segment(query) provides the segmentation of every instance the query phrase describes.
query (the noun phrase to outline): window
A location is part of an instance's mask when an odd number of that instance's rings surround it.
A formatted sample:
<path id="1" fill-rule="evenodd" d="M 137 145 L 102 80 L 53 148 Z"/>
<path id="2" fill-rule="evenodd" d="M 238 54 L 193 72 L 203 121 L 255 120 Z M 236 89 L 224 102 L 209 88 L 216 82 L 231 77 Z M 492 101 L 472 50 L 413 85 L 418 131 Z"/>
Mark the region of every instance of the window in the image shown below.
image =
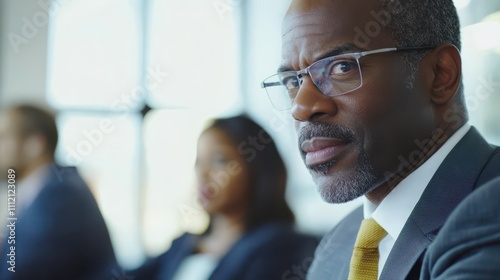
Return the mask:
<path id="1" fill-rule="evenodd" d="M 330 205 L 323 202 L 316 191 L 313 183 L 298 154 L 290 114 L 273 111 L 259 83 L 275 70 L 280 61 L 280 25 L 290 1 L 195 0 L 191 1 L 157 0 L 76 0 L 70 1 L 54 0 L 55 16 L 51 17 L 49 45 L 48 98 L 51 105 L 61 112 L 59 119 L 61 138 L 58 154 L 60 161 L 78 166 L 94 193 L 109 227 L 119 260 L 126 267 L 138 265 L 146 254 L 155 255 L 167 249 L 172 239 L 185 230 L 199 233 L 206 225 L 207 217 L 199 211 L 192 192 L 195 185 L 193 168 L 197 138 L 207 119 L 236 113 L 244 109 L 265 127 L 276 140 L 289 169 L 289 201 L 295 212 L 300 228 L 322 234 L 360 203 L 360 200 L 340 205 Z M 500 64 L 498 36 L 494 36 L 500 22 L 498 15 L 499 6 L 491 1 L 455 0 L 463 27 L 463 69 L 467 105 L 471 116 L 471 121 L 492 144 L 500 144 L 499 110 L 495 107 L 500 101 L 497 95 L 500 83 L 497 77 L 492 75 Z"/>
<path id="2" fill-rule="evenodd" d="M 58 123 L 61 136 L 57 157 L 63 163 L 77 166 L 94 194 L 108 226 L 119 262 L 126 267 L 132 267 L 141 263 L 146 253 L 152 255 L 164 252 L 174 238 L 186 230 L 200 232 L 206 225 L 207 218 L 199 210 L 193 194 L 194 180 L 194 161 L 197 137 L 208 118 L 239 112 L 242 105 L 239 91 L 238 12 L 235 6 L 221 6 L 221 1 L 191 1 L 186 3 L 170 0 L 143 1 L 137 0 L 76 0 L 72 1 L 54 1 L 53 6 L 57 11 L 50 25 L 49 37 L 48 102 L 59 111 Z"/>

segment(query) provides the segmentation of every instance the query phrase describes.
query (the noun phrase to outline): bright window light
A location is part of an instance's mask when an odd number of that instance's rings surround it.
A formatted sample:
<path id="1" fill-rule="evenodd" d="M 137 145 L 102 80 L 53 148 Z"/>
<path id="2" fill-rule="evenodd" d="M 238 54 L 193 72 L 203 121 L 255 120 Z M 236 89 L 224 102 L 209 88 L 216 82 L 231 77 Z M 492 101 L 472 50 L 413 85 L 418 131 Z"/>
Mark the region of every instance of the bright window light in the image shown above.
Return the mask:
<path id="1" fill-rule="evenodd" d="M 453 0 L 453 1 L 455 5 L 458 10 L 466 8 L 470 4 L 471 0 Z"/>
<path id="2" fill-rule="evenodd" d="M 208 221 L 206 215 L 197 204 L 195 191 L 194 163 L 197 139 L 202 127 L 209 118 L 224 115 L 231 115 L 240 111 L 242 106 L 239 75 L 238 28 L 238 10 L 236 6 L 225 3 L 222 7 L 218 1 L 197 0 L 193 1 L 155 0 L 151 8 L 150 37 L 147 71 L 160 72 L 162 78 L 157 81 L 147 77 L 150 93 L 147 99 L 148 106 L 158 109 L 148 113 L 144 121 L 144 134 L 146 174 L 142 233 L 146 251 L 150 255 L 157 255 L 168 249 L 172 240 L 185 231 L 198 233 L 205 229 Z"/>
<path id="3" fill-rule="evenodd" d="M 116 106 L 122 100 L 124 95 L 130 95 L 136 86 L 140 85 L 141 68 L 140 63 L 141 59 L 140 54 L 141 40 L 139 26 L 139 19 L 137 0 L 87 0 L 83 1 L 54 1 L 55 4 L 60 2 L 65 4 L 58 4 L 56 17 L 51 18 L 50 31 L 51 40 L 49 45 L 48 74 L 48 87 L 49 101 L 55 108 L 79 108 L 108 109 Z M 126 105 L 132 109 L 143 103 L 137 102 Z"/>
<path id="4" fill-rule="evenodd" d="M 500 21 L 497 22 L 493 21 L 482 21 L 482 22 L 464 27 L 462 30 L 463 41 L 468 43 L 467 44 L 477 50 L 482 51 L 493 49 L 500 49 L 500 36 L 492 36 L 492 34 L 496 34 L 499 29 L 500 31 Z"/>
<path id="5" fill-rule="evenodd" d="M 211 1 L 202 0 L 188 1 L 158 0 L 152 8 L 152 13 L 149 69 L 159 69 L 169 74 L 165 80 L 152 87 L 148 102 L 154 106 L 165 107 L 196 108 L 204 112 L 210 112 L 214 115 L 226 112 L 228 109 L 241 106 L 241 96 L 239 92 L 239 70 L 237 17 L 237 8 L 222 10 Z"/>
<path id="6" fill-rule="evenodd" d="M 98 203 L 107 225 L 112 239 L 115 252 L 121 264 L 125 266 L 136 266 L 144 259 L 139 234 L 138 188 L 140 165 L 138 150 L 139 144 L 140 122 L 139 116 L 135 115 L 125 116 L 117 116 L 115 114 L 62 113 L 58 118 L 58 125 L 60 133 L 57 156 L 58 161 L 66 165 L 77 166 L 82 176 L 89 186 Z"/>

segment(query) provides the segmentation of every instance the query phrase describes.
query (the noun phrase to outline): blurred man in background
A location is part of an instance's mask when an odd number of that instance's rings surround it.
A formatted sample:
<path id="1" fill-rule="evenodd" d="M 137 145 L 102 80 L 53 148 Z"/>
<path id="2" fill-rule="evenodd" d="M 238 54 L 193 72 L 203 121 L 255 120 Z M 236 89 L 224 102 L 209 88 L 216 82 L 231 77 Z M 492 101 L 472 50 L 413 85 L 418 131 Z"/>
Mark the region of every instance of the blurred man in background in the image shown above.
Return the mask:
<path id="1" fill-rule="evenodd" d="M 54 162 L 54 154 L 58 140 L 58 134 L 54 118 L 51 114 L 33 106 L 21 105 L 0 112 L 0 177 L 5 183 L 10 179 L 8 186 L 9 203 L 1 202 L 2 207 L 9 207 L 8 218 L 4 219 L 2 229 L 4 238 L 0 244 L 0 280 L 21 279 L 55 280 L 60 279 L 111 279 L 111 274 L 115 264 L 115 258 L 107 228 L 94 198 L 85 183 L 74 168 L 61 167 Z M 15 206 L 11 203 L 15 200 Z"/>

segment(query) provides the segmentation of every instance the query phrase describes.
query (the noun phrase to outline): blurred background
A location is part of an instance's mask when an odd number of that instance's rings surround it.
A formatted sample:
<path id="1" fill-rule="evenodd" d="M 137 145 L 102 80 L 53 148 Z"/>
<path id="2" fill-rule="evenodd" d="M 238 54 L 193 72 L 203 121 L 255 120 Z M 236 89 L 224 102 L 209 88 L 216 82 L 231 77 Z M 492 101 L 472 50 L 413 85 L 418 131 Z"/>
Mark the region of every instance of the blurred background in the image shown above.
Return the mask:
<path id="1" fill-rule="evenodd" d="M 260 87 L 261 81 L 275 72 L 280 62 L 280 24 L 290 0 L 195 0 L 189 1 L 155 0 L 1 0 L 0 8 L 0 108 L 26 101 L 56 111 L 61 136 L 57 154 L 60 163 L 78 166 L 97 200 L 109 228 L 118 259 L 124 267 L 133 267 L 141 263 L 147 254 L 153 256 L 167 250 L 173 238 L 185 231 L 198 233 L 206 229 L 207 219 L 196 201 L 193 169 L 197 138 L 207 119 L 245 112 L 254 118 L 275 137 L 289 170 L 288 200 L 296 215 L 300 230 L 319 235 L 328 230 L 352 209 L 361 204 L 360 200 L 340 205 L 328 205 L 321 200 L 299 155 L 289 112 L 275 112 Z M 500 145 L 500 74 L 500 0 L 455 0 L 462 21 L 464 85 L 472 124 L 493 144 Z M 1 207 L 0 216 L 4 215 L 7 207 Z"/>

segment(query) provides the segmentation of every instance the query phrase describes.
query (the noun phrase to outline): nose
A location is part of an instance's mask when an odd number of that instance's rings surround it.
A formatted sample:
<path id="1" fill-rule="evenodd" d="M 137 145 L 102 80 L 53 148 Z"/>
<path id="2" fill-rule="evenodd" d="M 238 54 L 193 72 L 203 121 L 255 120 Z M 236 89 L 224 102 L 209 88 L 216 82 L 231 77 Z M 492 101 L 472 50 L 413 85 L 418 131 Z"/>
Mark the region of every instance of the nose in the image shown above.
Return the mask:
<path id="1" fill-rule="evenodd" d="M 197 160 L 195 164 L 195 173 L 197 177 L 198 182 L 206 181 L 209 177 L 210 169 L 211 171 L 210 166 L 203 161 L 199 160 Z"/>
<path id="2" fill-rule="evenodd" d="M 318 89 L 309 76 L 305 75 L 301 77 L 301 85 L 292 105 L 291 112 L 294 119 L 301 122 L 311 121 L 315 121 L 326 116 L 334 116 L 337 112 L 337 105 L 332 97 L 327 96 Z"/>

